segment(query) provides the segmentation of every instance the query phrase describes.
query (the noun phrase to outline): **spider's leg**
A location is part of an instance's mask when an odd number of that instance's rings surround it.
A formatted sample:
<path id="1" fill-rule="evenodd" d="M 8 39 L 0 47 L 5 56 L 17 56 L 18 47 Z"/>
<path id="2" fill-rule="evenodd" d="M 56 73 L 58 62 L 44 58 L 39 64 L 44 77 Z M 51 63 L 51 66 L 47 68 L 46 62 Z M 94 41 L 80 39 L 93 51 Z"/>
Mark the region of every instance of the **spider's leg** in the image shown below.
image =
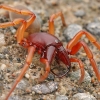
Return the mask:
<path id="1" fill-rule="evenodd" d="M 50 65 L 55 55 L 55 47 L 54 46 L 51 46 L 47 47 L 47 48 L 43 54 L 42 55 L 40 61 L 46 65 L 45 70 L 44 76 L 43 74 L 37 81 L 40 82 L 44 81 L 48 76 L 50 71 Z"/>
<path id="2" fill-rule="evenodd" d="M 70 52 L 68 52 L 72 55 L 76 54 L 79 50 L 82 46 L 83 47 L 86 53 L 88 58 L 89 58 L 91 64 L 94 70 L 98 80 L 100 81 L 100 74 L 97 66 L 95 61 L 93 57 L 93 55 L 91 51 L 85 43 L 81 41 L 80 41 L 72 47 Z M 73 44 L 72 43 L 72 45 L 73 45 Z M 68 49 L 68 48 L 67 47 L 67 49 Z"/>
<path id="3" fill-rule="evenodd" d="M 79 65 L 81 72 L 81 76 L 79 80 L 79 84 L 82 83 L 82 82 L 84 78 L 85 73 L 84 69 L 84 65 L 83 65 L 82 61 L 76 58 L 70 58 L 70 61 L 73 62 L 77 62 Z"/>
<path id="4" fill-rule="evenodd" d="M 66 23 L 63 15 L 62 12 L 58 12 L 58 13 L 51 15 L 50 19 L 49 20 L 49 33 L 54 35 L 54 29 L 55 31 L 54 26 L 54 20 L 60 16 L 62 21 L 63 26 L 66 26 Z"/>
<path id="5" fill-rule="evenodd" d="M 19 28 L 16 34 L 18 44 L 19 43 L 20 43 L 24 36 L 24 33 L 25 31 L 29 26 L 30 25 L 32 24 L 36 17 L 34 13 L 28 10 L 20 10 L 13 7 L 7 6 L 9 5 L 2 5 L 4 4 L 0 5 L 0 8 L 10 11 L 20 14 L 24 15 L 28 15 L 31 17 L 25 21 L 24 19 L 19 18 L 14 20 L 14 21 L 0 24 L 0 28 L 2 28 L 16 25 L 22 23 L 22 24 Z"/>
<path id="6" fill-rule="evenodd" d="M 78 32 L 72 39 L 68 44 L 67 47 L 70 51 L 72 47 L 76 44 L 77 44 L 77 43 L 82 36 L 82 35 L 86 35 L 86 36 L 90 41 L 91 42 L 100 50 L 100 43 L 98 43 L 96 39 L 93 35 L 86 31 L 82 30 L 83 31 Z"/>
<path id="7" fill-rule="evenodd" d="M 33 56 L 35 51 L 35 47 L 32 46 L 28 48 L 28 54 L 26 59 L 26 63 L 25 63 L 23 68 L 21 72 L 15 82 L 10 91 L 6 97 L 6 99 L 4 100 L 8 100 L 9 97 L 16 87 L 16 86 L 20 81 L 23 77 L 25 73 L 29 67 L 30 63 L 31 64 Z"/>
<path id="8" fill-rule="evenodd" d="M 50 65 L 47 59 L 43 59 L 42 57 L 41 62 L 43 63 L 47 66 L 45 66 L 45 71 L 44 75 L 40 76 L 40 78 L 38 78 L 37 82 L 39 83 L 44 81 L 48 76 L 50 71 Z"/>

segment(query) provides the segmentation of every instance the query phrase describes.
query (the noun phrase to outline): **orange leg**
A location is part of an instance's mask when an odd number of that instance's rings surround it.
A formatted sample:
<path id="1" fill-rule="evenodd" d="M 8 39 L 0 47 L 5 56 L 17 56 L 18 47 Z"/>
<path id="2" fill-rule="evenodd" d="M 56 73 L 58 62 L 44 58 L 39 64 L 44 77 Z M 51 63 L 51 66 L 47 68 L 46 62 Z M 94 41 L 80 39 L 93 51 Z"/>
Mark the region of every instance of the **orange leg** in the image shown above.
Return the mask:
<path id="1" fill-rule="evenodd" d="M 7 96 L 5 100 L 8 100 L 9 97 L 16 87 L 16 86 L 20 81 L 23 77 L 25 73 L 29 67 L 30 63 L 31 64 L 33 56 L 35 51 L 35 47 L 31 46 L 32 47 L 29 47 L 28 51 L 28 55 L 26 59 L 26 62 L 20 74 L 16 80 L 10 91 Z"/>
<path id="2" fill-rule="evenodd" d="M 79 80 L 79 84 L 82 83 L 82 82 L 84 78 L 85 73 L 84 69 L 84 65 L 83 65 L 82 61 L 76 58 L 70 58 L 70 61 L 73 62 L 78 62 L 79 64 L 79 66 L 81 70 L 81 78 Z"/>
<path id="3" fill-rule="evenodd" d="M 49 33 L 54 35 L 54 19 L 55 19 L 60 16 L 64 27 L 65 26 L 66 26 L 65 20 L 63 15 L 62 12 L 57 12 L 59 13 L 54 14 L 50 17 L 49 24 Z"/>
<path id="4" fill-rule="evenodd" d="M 79 32 L 78 32 L 68 44 L 67 47 L 67 49 L 71 50 L 72 47 L 77 44 L 77 43 L 82 36 L 82 35 L 86 35 L 87 38 L 100 50 L 100 45 L 97 41 L 95 37 L 91 34 L 83 30 Z"/>
<path id="5" fill-rule="evenodd" d="M 48 60 L 41 58 L 40 61 L 46 64 L 45 71 L 44 75 L 43 75 L 37 80 L 39 83 L 43 81 L 48 77 L 50 70 L 50 66 Z"/>
<path id="6" fill-rule="evenodd" d="M 81 41 L 80 41 L 75 45 L 73 46 L 70 52 L 71 55 L 73 55 L 77 53 L 81 47 L 83 47 L 86 53 L 88 58 L 89 58 L 91 64 L 94 70 L 98 80 L 100 81 L 100 74 L 95 61 L 93 58 L 93 55 L 91 51 L 85 43 Z"/>
<path id="7" fill-rule="evenodd" d="M 24 31 L 27 29 L 30 24 L 32 24 L 32 23 L 35 19 L 36 17 L 34 13 L 28 10 L 19 10 L 15 8 L 5 5 L 0 5 L 0 8 L 2 8 L 9 11 L 12 11 L 19 14 L 26 15 L 30 15 L 31 16 L 26 22 L 25 20 L 20 18 L 16 19 L 12 22 L 9 22 L 0 24 L 0 28 L 9 27 L 7 26 L 12 26 L 22 23 L 22 24 L 19 28 L 16 34 L 17 38 L 17 42 L 20 43 L 22 40 L 24 35 Z"/>

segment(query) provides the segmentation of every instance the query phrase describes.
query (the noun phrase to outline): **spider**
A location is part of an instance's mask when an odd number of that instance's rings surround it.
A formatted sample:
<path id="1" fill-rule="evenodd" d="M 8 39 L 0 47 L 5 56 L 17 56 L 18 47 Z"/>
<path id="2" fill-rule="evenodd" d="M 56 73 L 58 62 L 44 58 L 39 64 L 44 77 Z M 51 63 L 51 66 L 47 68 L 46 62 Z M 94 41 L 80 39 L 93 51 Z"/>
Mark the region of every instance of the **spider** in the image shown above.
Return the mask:
<path id="1" fill-rule="evenodd" d="M 81 39 L 82 35 L 86 35 L 86 36 L 90 41 L 91 42 L 100 50 L 100 45 L 97 41 L 94 36 L 93 36 L 89 33 L 86 31 L 82 30 L 75 35 L 68 43 L 66 47 L 67 48 L 64 48 L 62 42 L 55 36 L 54 35 L 54 21 L 57 17 L 61 17 L 62 22 L 63 26 L 66 26 L 65 20 L 63 15 L 62 12 L 59 12 L 55 14 L 51 15 L 49 22 L 49 31 L 48 33 L 44 32 L 38 32 L 28 33 L 26 37 L 25 34 L 26 30 L 30 29 L 30 25 L 32 25 L 32 24 L 36 18 L 35 14 L 32 12 L 26 9 L 20 9 L 12 7 L 5 5 L 0 5 L 0 8 L 2 8 L 6 10 L 26 16 L 30 16 L 29 18 L 25 20 L 23 17 L 19 18 L 20 17 L 14 18 L 13 17 L 13 21 L 9 22 L 3 23 L 0 24 L 0 28 L 3 28 L 17 25 L 21 23 L 22 23 L 19 27 L 17 31 L 15 36 L 16 36 L 17 43 L 22 46 L 26 48 L 28 50 L 28 54 L 24 65 L 22 70 L 15 82 L 5 99 L 6 100 L 8 100 L 9 97 L 16 87 L 16 86 L 20 81 L 23 77 L 25 73 L 29 67 L 31 63 L 35 52 L 38 52 L 41 56 L 40 61 L 45 64 L 45 73 L 41 77 L 37 79 L 38 82 L 42 82 L 43 81 L 47 78 L 49 73 L 52 72 L 59 77 L 65 76 L 69 71 L 71 66 L 71 62 L 77 62 L 79 65 L 81 72 L 81 76 L 79 80 L 79 84 L 80 83 L 83 81 L 85 72 L 84 70 L 84 66 L 82 62 L 82 61 L 77 58 L 73 57 L 70 57 L 70 55 L 74 55 L 78 52 L 81 47 L 83 47 L 88 57 L 96 75 L 98 80 L 100 81 L 100 74 L 97 67 L 96 63 L 93 57 L 93 55 L 91 51 L 88 47 L 87 44 L 82 41 L 80 41 L 80 37 Z M 57 62 L 62 61 L 66 66 L 67 70 L 64 74 L 60 76 L 54 73 L 50 66 L 54 58 L 55 58 L 59 61 Z M 30 32 L 29 30 L 28 32 Z"/>

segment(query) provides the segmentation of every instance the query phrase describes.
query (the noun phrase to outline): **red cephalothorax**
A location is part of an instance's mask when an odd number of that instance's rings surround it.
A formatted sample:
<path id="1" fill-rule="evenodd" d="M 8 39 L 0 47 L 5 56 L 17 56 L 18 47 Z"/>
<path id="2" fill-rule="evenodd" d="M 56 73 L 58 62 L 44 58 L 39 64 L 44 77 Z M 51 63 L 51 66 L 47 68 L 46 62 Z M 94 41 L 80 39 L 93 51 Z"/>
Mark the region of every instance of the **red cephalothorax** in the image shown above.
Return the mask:
<path id="1" fill-rule="evenodd" d="M 42 33 L 44 32 L 40 33 L 36 33 L 29 35 L 28 39 L 27 37 L 27 41 L 31 46 L 35 46 L 37 50 L 41 50 L 41 59 L 47 59 L 50 65 L 52 61 L 55 56 L 57 56 L 57 58 L 61 57 L 60 58 L 63 62 L 64 63 L 69 66 L 70 66 L 70 61 L 68 55 L 68 51 L 64 49 L 64 48 L 61 42 L 58 38 L 53 35 L 46 33 Z"/>
<path id="2" fill-rule="evenodd" d="M 80 83 L 83 81 L 85 72 L 83 63 L 79 59 L 75 58 L 69 57 L 69 55 L 74 55 L 78 52 L 81 47 L 83 47 L 87 55 L 94 70 L 98 80 L 100 81 L 100 74 L 97 67 L 96 63 L 93 57 L 93 55 L 91 51 L 88 47 L 83 41 L 79 41 L 79 39 L 83 36 L 81 35 L 86 35 L 86 36 L 100 51 L 100 45 L 97 41 L 94 36 L 93 36 L 89 33 L 83 30 L 77 33 L 73 38 L 67 45 L 66 48 L 64 48 L 61 42 L 58 38 L 54 36 L 54 19 L 55 19 L 60 16 L 62 20 L 63 26 L 67 26 L 66 25 L 62 12 L 57 12 L 59 13 L 54 14 L 50 17 L 49 24 L 49 33 L 42 32 L 34 32 L 34 26 L 32 30 L 31 30 L 30 25 L 32 25 L 36 17 L 34 13 L 26 9 L 27 10 L 21 9 L 19 9 L 3 5 L 0 5 L 0 8 L 6 9 L 6 10 L 14 12 L 23 15 L 27 16 L 26 15 L 30 16 L 29 19 L 26 20 L 22 17 L 17 16 L 17 20 L 14 16 L 12 22 L 9 22 L 0 24 L 0 28 L 4 28 L 10 26 L 18 25 L 18 24 L 22 23 L 18 29 L 15 35 L 18 43 L 24 47 L 28 49 L 28 54 L 26 60 L 26 61 L 22 70 L 20 74 L 16 80 L 13 86 L 7 96 L 5 100 L 8 100 L 9 97 L 14 90 L 16 86 L 20 81 L 23 77 L 28 68 L 31 63 L 35 52 L 38 52 L 41 56 L 40 61 L 44 63 L 46 65 L 45 67 L 45 71 L 44 75 L 39 78 L 38 81 L 38 82 L 42 82 L 43 81 L 47 78 L 50 71 L 54 73 L 56 75 L 50 67 L 51 64 L 53 59 L 56 58 L 57 58 L 57 60 L 61 61 L 66 65 L 67 69 L 66 73 L 58 77 L 61 77 L 68 73 L 69 69 L 71 65 L 71 62 L 77 62 L 79 65 L 81 72 L 81 76 L 79 80 L 79 84 Z M 27 35 L 25 35 L 26 29 L 28 33 L 29 32 Z M 31 31 L 29 31 L 30 29 Z"/>

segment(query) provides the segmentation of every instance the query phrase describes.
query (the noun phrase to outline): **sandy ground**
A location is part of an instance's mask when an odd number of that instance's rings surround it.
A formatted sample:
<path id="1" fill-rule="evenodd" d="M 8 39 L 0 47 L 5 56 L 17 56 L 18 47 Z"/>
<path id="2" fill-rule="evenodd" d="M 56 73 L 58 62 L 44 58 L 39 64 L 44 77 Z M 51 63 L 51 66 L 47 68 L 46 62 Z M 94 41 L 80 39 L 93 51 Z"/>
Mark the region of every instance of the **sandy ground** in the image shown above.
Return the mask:
<path id="1" fill-rule="evenodd" d="M 22 85 L 19 85 L 14 91 L 11 96 L 13 97 L 8 100 L 58 100 L 60 99 L 56 99 L 57 95 L 63 95 L 67 96 L 69 100 L 74 100 L 72 96 L 78 93 L 88 93 L 95 97 L 97 99 L 95 100 L 100 100 L 100 86 L 98 81 L 87 57 L 83 49 L 82 49 L 75 55 L 84 62 L 85 69 L 89 74 L 91 78 L 91 82 L 87 83 L 83 83 L 79 85 L 77 84 L 78 80 L 71 80 L 70 75 L 66 77 L 61 78 L 54 78 L 53 80 L 58 83 L 58 89 L 53 92 L 49 94 L 43 95 L 38 94 L 31 90 L 35 83 L 34 84 L 34 79 L 40 76 L 41 73 L 43 73 L 43 68 L 40 62 L 39 61 L 39 57 L 41 57 L 37 54 L 36 54 L 30 67 L 25 75 L 24 79 L 23 77 Z M 61 11 L 63 12 L 67 25 L 73 24 L 78 24 L 84 28 L 85 28 L 87 24 L 95 20 L 100 21 L 100 1 L 98 0 L 58 0 L 60 1 L 54 0 L 0 0 L 0 4 L 4 4 L 8 5 L 13 6 L 17 4 L 21 4 L 27 6 L 31 11 L 36 12 L 40 19 L 39 19 L 41 23 L 41 29 L 40 31 L 44 32 L 42 31 L 48 32 L 49 27 L 48 26 L 48 21 L 51 15 Z M 20 72 L 22 67 L 25 62 L 25 59 L 27 54 L 27 50 L 17 44 L 15 37 L 14 39 L 14 35 L 17 28 L 11 27 L 10 28 L 0 29 L 0 33 L 4 35 L 5 43 L 7 45 L 5 45 L 1 43 L 0 48 L 0 83 L 0 94 L 1 98 L 0 100 L 3 100 L 9 91 L 9 90 Z M 63 35 L 64 29 L 62 26 L 61 20 L 62 19 L 58 18 L 55 21 L 55 35 L 61 40 L 64 45 L 68 42 Z M 86 37 L 81 38 L 86 42 L 92 51 L 95 59 L 99 67 L 100 62 L 99 57 L 100 59 L 100 51 L 94 46 L 90 43 Z M 1 23 L 9 21 L 10 20 L 4 13 L 6 12 L 2 9 L 0 9 L 0 21 Z M 72 64 L 72 68 L 71 71 L 75 71 L 79 68 L 77 64 Z M 99 37 L 100 35 L 95 35 L 95 36 L 100 43 Z M 82 11 L 75 15 L 76 12 L 82 10 L 84 11 L 82 13 Z M 48 79 L 44 82 L 49 82 L 53 79 L 50 80 Z"/>

